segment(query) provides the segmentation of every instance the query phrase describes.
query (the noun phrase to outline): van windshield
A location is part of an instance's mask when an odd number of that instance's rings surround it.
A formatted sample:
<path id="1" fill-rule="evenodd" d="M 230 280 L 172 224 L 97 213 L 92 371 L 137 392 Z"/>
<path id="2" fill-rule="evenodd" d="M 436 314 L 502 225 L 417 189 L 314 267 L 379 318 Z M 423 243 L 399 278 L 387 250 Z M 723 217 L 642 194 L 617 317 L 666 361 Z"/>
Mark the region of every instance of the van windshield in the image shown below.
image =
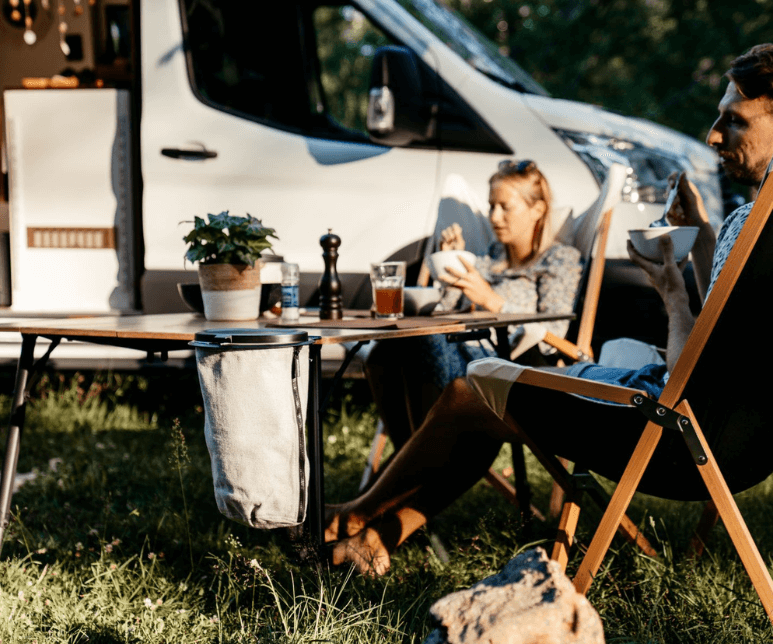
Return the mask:
<path id="1" fill-rule="evenodd" d="M 548 92 L 519 66 L 516 62 L 500 53 L 495 45 L 457 14 L 450 9 L 437 3 L 433 0 L 398 0 L 400 4 L 449 47 L 473 67 L 490 78 L 506 86 L 524 92 L 548 96 Z"/>

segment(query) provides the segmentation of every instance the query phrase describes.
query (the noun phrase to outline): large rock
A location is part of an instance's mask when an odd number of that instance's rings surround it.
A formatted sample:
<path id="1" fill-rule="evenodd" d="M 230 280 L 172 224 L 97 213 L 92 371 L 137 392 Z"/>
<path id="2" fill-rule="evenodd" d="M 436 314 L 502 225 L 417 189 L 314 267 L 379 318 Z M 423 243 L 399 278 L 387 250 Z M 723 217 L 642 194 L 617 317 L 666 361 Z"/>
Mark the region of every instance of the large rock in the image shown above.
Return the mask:
<path id="1" fill-rule="evenodd" d="M 477 583 L 467 590 L 456 592 L 441 599 L 431 606 L 430 612 L 439 627 L 429 635 L 426 644 L 604 644 L 603 628 L 598 614 L 585 597 L 579 594 L 556 562 L 549 560 L 543 549 L 537 548 L 525 552 L 512 559 L 501 572 Z"/>

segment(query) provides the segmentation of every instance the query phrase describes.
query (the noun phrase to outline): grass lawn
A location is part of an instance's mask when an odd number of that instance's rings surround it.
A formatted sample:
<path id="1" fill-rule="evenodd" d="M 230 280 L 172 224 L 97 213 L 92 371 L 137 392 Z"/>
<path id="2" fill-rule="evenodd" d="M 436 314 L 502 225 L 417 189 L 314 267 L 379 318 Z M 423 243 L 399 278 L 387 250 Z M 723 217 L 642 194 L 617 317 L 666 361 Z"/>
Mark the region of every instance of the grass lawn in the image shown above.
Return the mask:
<path id="1" fill-rule="evenodd" d="M 549 548 L 557 521 L 520 526 L 516 512 L 483 482 L 397 551 L 390 573 L 377 579 L 352 575 L 349 571 L 300 563 L 297 548 L 284 531 L 254 531 L 221 517 L 214 502 L 196 374 L 153 370 L 137 374 L 46 374 L 28 410 L 19 471 L 39 474 L 13 497 L 13 514 L 0 557 L 0 642 L 114 643 L 133 642 L 277 642 L 298 643 L 421 642 L 431 629 L 427 609 L 438 598 L 497 571 L 516 553 L 540 543 Z M 773 629 L 722 527 L 714 531 L 705 556 L 693 562 L 683 554 L 702 504 L 678 504 L 637 496 L 631 514 L 660 553 L 658 559 L 647 558 L 618 538 L 588 596 L 603 618 L 607 642 L 648 644 L 682 642 L 733 643 L 773 641 Z M 329 501 L 341 501 L 355 494 L 376 420 L 362 383 L 350 382 L 333 402 L 326 423 L 326 493 Z M 766 561 L 773 552 L 773 483 L 770 479 L 737 499 Z M 528 469 L 537 507 L 546 508 L 551 482 L 531 458 Z M 2 371 L 0 404 L 6 425 L 14 374 Z M 600 514 L 590 507 L 580 523 L 580 541 L 587 544 Z M 445 564 L 431 545 L 439 539 L 450 557 Z M 509 447 L 500 456 L 501 465 L 507 465 Z M 579 564 L 576 548 L 569 573 Z"/>

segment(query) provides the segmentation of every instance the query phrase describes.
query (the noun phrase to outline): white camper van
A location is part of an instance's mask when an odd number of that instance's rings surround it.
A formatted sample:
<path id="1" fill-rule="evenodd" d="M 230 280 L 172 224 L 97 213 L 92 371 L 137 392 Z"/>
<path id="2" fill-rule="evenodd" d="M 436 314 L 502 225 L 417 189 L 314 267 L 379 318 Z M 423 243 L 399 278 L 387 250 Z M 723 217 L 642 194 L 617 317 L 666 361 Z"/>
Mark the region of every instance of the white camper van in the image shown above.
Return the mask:
<path id="1" fill-rule="evenodd" d="M 406 259 L 416 270 L 436 227 L 443 200 L 463 198 L 478 214 L 484 244 L 488 178 L 503 158 L 534 159 L 552 183 L 555 204 L 566 216 L 578 216 L 595 200 L 609 164 L 619 161 L 631 168 L 622 203 L 616 208 L 609 257 L 625 258 L 625 230 L 645 225 L 661 214 L 668 174 L 683 169 L 699 187 L 717 225 L 723 218 L 716 156 L 705 144 L 652 123 L 550 96 L 527 73 L 437 0 L 287 0 L 269 3 L 234 0 L 32 0 L 28 3 L 3 3 L 0 18 L 0 84 L 3 90 L 3 189 L 0 201 L 0 282 L 0 301 L 7 315 L 131 313 L 184 310 L 175 285 L 196 280 L 195 267 L 183 264 L 185 220 L 223 211 L 252 214 L 278 231 L 276 253 L 301 266 L 301 297 L 311 301 L 323 267 L 319 239 L 330 228 L 342 238 L 338 265 L 346 306 L 369 306 L 367 272 L 370 262 L 392 258 Z"/>

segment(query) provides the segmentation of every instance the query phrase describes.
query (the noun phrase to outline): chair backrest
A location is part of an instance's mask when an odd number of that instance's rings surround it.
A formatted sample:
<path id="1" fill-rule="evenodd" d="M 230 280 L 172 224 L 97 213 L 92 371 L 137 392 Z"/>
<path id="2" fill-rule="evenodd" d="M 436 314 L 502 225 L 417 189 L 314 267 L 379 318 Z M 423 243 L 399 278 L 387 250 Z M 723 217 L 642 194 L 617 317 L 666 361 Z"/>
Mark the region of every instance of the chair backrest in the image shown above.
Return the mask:
<path id="1" fill-rule="evenodd" d="M 689 402 L 731 490 L 735 493 L 764 480 L 773 470 L 773 406 L 767 404 L 771 389 L 764 362 L 767 353 L 761 341 L 768 330 L 764 317 L 764 306 L 773 283 L 773 181 L 767 181 L 762 187 L 755 204 L 700 314 L 660 399 L 663 404 L 673 407 L 683 398 Z"/>
<path id="2" fill-rule="evenodd" d="M 580 250 L 583 261 L 583 273 L 576 296 L 574 311 L 579 314 L 579 322 L 577 328 L 577 347 L 588 355 L 592 355 L 591 343 L 604 269 L 607 238 L 613 209 L 621 199 L 622 191 L 627 175 L 627 168 L 620 164 L 612 164 L 596 200 L 586 212 L 574 220 L 574 236 L 571 244 Z"/>
<path id="3" fill-rule="evenodd" d="M 457 222 L 462 228 L 465 237 L 466 249 L 477 255 L 485 255 L 496 238 L 488 222 L 488 203 L 483 201 L 462 176 L 457 174 L 449 174 L 442 187 L 440 199 L 434 232 L 426 250 L 427 255 L 440 249 L 441 231 Z"/>
<path id="4" fill-rule="evenodd" d="M 604 214 L 615 207 L 621 199 L 622 192 L 628 172 L 627 167 L 621 164 L 614 163 L 609 168 L 606 178 L 601 187 L 600 192 L 596 200 L 586 212 L 574 219 L 574 227 L 572 245 L 580 251 L 584 260 L 590 259 L 592 253 L 600 223 Z"/>

